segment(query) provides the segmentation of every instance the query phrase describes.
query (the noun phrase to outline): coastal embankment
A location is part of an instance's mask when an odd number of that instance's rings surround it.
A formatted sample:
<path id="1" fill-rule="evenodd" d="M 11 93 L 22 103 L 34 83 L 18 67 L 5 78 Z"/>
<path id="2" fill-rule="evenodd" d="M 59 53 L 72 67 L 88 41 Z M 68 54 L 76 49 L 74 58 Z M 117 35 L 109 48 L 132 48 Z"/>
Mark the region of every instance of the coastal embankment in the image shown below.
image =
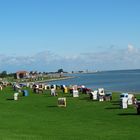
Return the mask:
<path id="1" fill-rule="evenodd" d="M 64 76 L 66 77 L 55 78 L 44 80 L 39 81 L 35 81 L 35 82 L 40 83 L 45 83 L 55 81 L 65 80 L 75 78 L 77 77 L 71 76 Z"/>

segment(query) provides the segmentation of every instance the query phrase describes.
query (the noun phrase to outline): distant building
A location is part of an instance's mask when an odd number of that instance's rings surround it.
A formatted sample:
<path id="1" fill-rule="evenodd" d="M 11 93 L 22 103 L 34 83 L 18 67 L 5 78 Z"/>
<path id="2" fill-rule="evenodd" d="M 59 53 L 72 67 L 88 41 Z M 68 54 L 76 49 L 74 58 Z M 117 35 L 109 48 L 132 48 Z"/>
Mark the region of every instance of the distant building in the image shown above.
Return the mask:
<path id="1" fill-rule="evenodd" d="M 17 79 L 28 78 L 29 76 L 29 72 L 25 71 L 20 71 L 16 72 L 16 77 Z"/>

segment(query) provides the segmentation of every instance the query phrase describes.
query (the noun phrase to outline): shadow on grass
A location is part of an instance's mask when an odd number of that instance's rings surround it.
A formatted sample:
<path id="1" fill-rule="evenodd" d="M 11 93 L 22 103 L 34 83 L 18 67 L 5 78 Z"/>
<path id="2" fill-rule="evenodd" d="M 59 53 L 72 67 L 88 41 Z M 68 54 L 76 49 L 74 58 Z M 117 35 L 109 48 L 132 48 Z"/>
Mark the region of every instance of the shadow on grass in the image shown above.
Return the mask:
<path id="1" fill-rule="evenodd" d="M 114 109 L 120 109 L 120 107 L 108 107 L 104 109 L 111 109 L 109 110 Z"/>
<path id="2" fill-rule="evenodd" d="M 15 100 L 12 98 L 8 98 L 5 100 Z"/>
<path id="3" fill-rule="evenodd" d="M 79 100 L 89 100 L 89 98 L 87 97 L 81 97 L 83 98 L 79 98 Z M 75 98 L 76 98 L 76 97 L 75 96 Z"/>
<path id="4" fill-rule="evenodd" d="M 56 105 L 50 105 L 47 107 L 52 108 L 59 107 Z"/>
<path id="5" fill-rule="evenodd" d="M 114 103 L 111 105 L 120 105 L 120 103 Z"/>
<path id="6" fill-rule="evenodd" d="M 112 105 L 117 105 L 115 106 L 120 105 L 120 101 L 111 101 Z"/>
<path id="7" fill-rule="evenodd" d="M 112 103 L 119 103 L 119 101 L 117 100 L 115 101 L 109 101 Z"/>
<path id="8" fill-rule="evenodd" d="M 132 115 L 133 116 L 133 115 L 138 115 L 137 113 L 119 113 L 118 115 L 120 116 L 131 116 Z M 139 115 L 140 116 L 140 115 Z"/>
<path id="9" fill-rule="evenodd" d="M 79 98 L 79 100 L 84 100 L 89 102 L 90 101 L 91 102 L 92 101 L 89 97 L 85 97 L 83 98 Z"/>

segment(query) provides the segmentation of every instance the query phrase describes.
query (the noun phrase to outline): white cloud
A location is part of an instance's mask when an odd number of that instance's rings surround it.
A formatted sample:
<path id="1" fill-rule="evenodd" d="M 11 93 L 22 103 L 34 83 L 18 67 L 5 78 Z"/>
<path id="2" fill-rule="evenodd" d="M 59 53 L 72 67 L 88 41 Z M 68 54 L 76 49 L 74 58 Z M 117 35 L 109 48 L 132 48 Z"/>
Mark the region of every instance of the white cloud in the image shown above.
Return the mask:
<path id="1" fill-rule="evenodd" d="M 128 51 L 130 53 L 137 53 L 138 51 L 139 50 L 132 45 L 133 44 L 128 44 L 127 52 Z"/>
<path id="2" fill-rule="evenodd" d="M 134 47 L 133 45 L 129 44 L 127 48 L 122 50 L 112 49 L 102 52 L 89 52 L 82 54 L 77 54 L 72 56 L 68 54 L 65 55 L 67 56 L 60 56 L 51 52 L 48 51 L 40 52 L 32 56 L 8 56 L 0 54 L 0 70 L 15 71 L 24 69 L 25 70 L 29 70 L 48 71 L 56 71 L 60 68 L 62 68 L 67 71 L 78 70 L 87 70 L 85 69 L 94 70 L 103 70 L 122 69 L 133 69 L 140 68 L 140 49 Z"/>

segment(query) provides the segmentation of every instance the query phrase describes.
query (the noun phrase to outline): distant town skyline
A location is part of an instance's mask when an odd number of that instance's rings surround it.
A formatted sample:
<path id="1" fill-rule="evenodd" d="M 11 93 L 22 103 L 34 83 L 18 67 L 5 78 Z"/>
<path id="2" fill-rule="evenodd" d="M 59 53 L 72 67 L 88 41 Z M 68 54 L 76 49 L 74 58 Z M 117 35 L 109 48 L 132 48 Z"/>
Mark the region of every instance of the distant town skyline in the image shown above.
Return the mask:
<path id="1" fill-rule="evenodd" d="M 96 70 L 109 70 L 132 69 L 140 69 L 140 43 L 139 39 L 140 35 L 140 19 L 139 15 L 140 11 L 140 0 L 11 0 L 0 1 L 0 2 L 0 71 L 5 70 L 9 72 L 14 72 L 20 70 L 25 70 L 30 71 L 34 70 L 41 71 L 56 71 L 61 68 L 68 72 L 72 71 L 87 70 L 91 71 Z"/>

